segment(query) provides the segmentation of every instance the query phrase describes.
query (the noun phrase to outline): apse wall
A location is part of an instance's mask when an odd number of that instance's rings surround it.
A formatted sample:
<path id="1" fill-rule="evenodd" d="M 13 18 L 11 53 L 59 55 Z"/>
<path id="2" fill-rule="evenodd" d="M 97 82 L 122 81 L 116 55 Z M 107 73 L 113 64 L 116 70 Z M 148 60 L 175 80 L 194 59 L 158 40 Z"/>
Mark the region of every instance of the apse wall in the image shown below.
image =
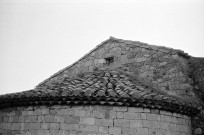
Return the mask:
<path id="1" fill-rule="evenodd" d="M 69 134 L 70 135 L 191 135 L 191 118 L 185 115 L 174 113 L 164 111 L 160 110 L 130 107 L 102 106 L 39 106 L 35 107 L 29 106 L 31 107 L 20 107 L 4 109 L 0 111 L 0 134 L 3 135 L 65 135 Z"/>

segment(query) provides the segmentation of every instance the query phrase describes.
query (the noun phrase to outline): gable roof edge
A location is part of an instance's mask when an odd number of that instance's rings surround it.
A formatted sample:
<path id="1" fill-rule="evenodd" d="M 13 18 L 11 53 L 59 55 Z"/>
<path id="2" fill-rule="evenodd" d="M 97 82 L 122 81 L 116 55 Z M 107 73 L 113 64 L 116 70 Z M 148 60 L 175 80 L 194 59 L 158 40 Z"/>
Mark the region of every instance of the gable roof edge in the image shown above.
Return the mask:
<path id="1" fill-rule="evenodd" d="M 96 47 L 86 54 L 77 60 L 77 61 L 70 65 L 60 70 L 43 81 L 36 86 L 35 87 L 35 88 L 40 86 L 48 81 L 52 78 L 56 76 L 64 71 L 78 63 L 78 62 L 96 50 L 100 47 L 102 46 L 109 41 L 116 41 L 121 42 L 127 44 L 133 44 L 141 48 L 150 49 L 165 53 L 176 54 L 177 54 L 183 57 L 190 58 L 191 56 L 183 51 L 178 49 L 175 49 L 163 46 L 154 45 L 150 45 L 150 44 L 138 41 L 136 41 L 120 39 L 110 36 L 109 39 L 106 40 L 97 45 Z M 142 45 L 137 45 L 133 43 L 139 43 Z"/>
<path id="2" fill-rule="evenodd" d="M 49 77 L 43 81 L 41 82 L 36 86 L 35 87 L 35 88 L 40 86 L 48 81 L 52 78 L 56 76 L 64 71 L 78 63 L 78 62 L 93 52 L 106 43 L 111 40 L 115 39 L 117 39 L 110 36 L 110 38 L 104 41 L 99 44 L 93 49 L 89 52 L 77 60 L 77 61 L 70 65 L 60 70 Z"/>

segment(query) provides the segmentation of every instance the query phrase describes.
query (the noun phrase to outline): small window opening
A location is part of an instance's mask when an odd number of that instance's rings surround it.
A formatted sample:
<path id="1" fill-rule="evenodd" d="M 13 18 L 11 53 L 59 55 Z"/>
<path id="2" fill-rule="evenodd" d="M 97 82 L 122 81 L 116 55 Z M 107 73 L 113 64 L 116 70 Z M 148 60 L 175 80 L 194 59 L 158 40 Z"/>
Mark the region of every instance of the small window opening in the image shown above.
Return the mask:
<path id="1" fill-rule="evenodd" d="M 113 64 L 114 62 L 114 57 L 107 57 L 109 58 L 105 58 L 106 64 L 107 66 L 108 64 L 108 66 Z"/>

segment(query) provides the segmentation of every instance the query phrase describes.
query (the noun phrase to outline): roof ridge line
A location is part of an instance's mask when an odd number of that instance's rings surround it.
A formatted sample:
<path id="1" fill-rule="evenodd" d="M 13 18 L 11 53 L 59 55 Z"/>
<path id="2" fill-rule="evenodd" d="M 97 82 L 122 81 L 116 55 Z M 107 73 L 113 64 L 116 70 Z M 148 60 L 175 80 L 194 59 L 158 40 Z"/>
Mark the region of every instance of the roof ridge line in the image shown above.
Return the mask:
<path id="1" fill-rule="evenodd" d="M 141 48 L 150 49 L 165 53 L 170 53 L 171 51 L 171 54 L 175 54 L 178 53 L 183 56 L 190 57 L 191 57 L 190 55 L 182 50 L 178 49 L 175 49 L 173 48 L 160 45 L 154 45 L 139 41 L 128 40 L 122 39 L 117 38 L 110 36 L 110 39 L 120 42 L 127 44 L 135 45 Z M 133 43 L 139 43 L 143 45 L 138 45 Z"/>

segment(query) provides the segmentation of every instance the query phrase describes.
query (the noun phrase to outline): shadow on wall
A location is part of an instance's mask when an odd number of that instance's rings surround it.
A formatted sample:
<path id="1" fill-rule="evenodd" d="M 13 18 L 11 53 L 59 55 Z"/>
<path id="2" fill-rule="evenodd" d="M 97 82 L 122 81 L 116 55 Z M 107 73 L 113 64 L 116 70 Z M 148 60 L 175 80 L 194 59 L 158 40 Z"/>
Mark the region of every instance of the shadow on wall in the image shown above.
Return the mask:
<path id="1" fill-rule="evenodd" d="M 200 113 L 195 117 L 192 120 L 193 135 L 203 135 L 204 133 L 204 58 L 191 58 L 189 62 L 189 71 L 190 75 L 193 79 L 195 86 L 194 92 L 195 92 L 202 106 L 202 109 Z"/>

